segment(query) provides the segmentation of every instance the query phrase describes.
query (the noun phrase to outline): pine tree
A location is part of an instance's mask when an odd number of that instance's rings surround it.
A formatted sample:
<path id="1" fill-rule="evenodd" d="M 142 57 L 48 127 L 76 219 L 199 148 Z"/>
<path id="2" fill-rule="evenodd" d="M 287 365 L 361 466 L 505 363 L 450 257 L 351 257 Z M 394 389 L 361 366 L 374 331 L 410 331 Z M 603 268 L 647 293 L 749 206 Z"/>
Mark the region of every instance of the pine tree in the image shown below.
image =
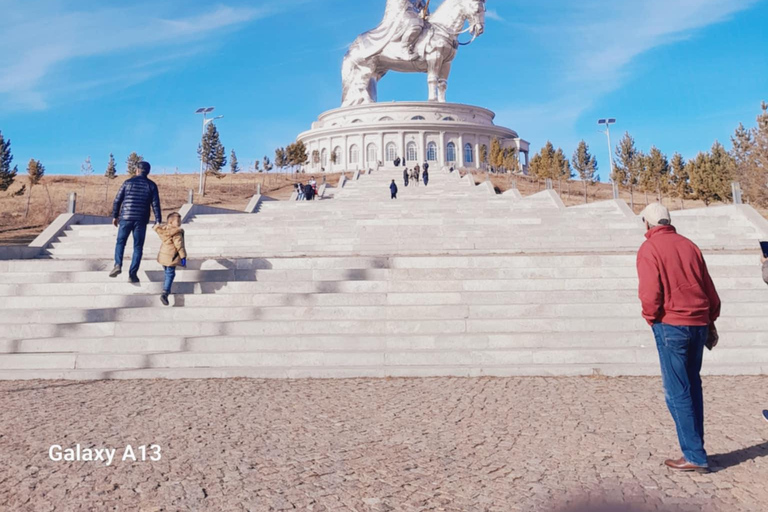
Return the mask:
<path id="1" fill-rule="evenodd" d="M 267 156 L 263 156 L 263 166 L 264 172 L 269 172 L 273 169 L 273 165 L 271 164 L 270 160 Z"/>
<path id="2" fill-rule="evenodd" d="M 479 162 L 482 164 L 487 164 L 488 162 L 488 146 L 484 144 L 483 143 L 480 147 Z"/>
<path id="3" fill-rule="evenodd" d="M 616 149 L 616 156 L 615 169 L 612 174 L 612 178 L 615 182 L 628 188 L 630 192 L 630 207 L 634 210 L 634 189 L 638 181 L 638 175 L 642 165 L 642 160 L 635 146 L 635 141 L 627 131 Z"/>
<path id="4" fill-rule="evenodd" d="M 508 148 L 504 148 L 502 152 L 502 168 L 507 171 L 515 172 L 519 170 L 519 159 L 517 149 L 518 148 L 512 147 Z"/>
<path id="5" fill-rule="evenodd" d="M 554 160 L 555 164 L 552 177 L 558 180 L 558 190 L 561 195 L 562 193 L 562 179 L 569 180 L 573 177 L 573 172 L 569 161 L 561 147 L 556 150 Z"/>
<path id="6" fill-rule="evenodd" d="M 139 155 L 135 152 L 132 152 L 129 156 L 126 162 L 127 166 L 127 174 L 132 177 L 136 176 L 138 172 L 138 164 L 143 160 L 143 156 Z"/>
<path id="7" fill-rule="evenodd" d="M 279 147 L 275 149 L 275 156 L 274 165 L 282 171 L 287 164 L 286 161 L 286 155 L 285 148 Z"/>
<path id="8" fill-rule="evenodd" d="M 670 167 L 668 159 L 666 155 L 660 151 L 657 147 L 653 146 L 649 154 L 646 158 L 645 167 L 646 174 L 650 179 L 650 190 L 656 193 L 659 202 L 662 202 L 663 196 L 668 190 L 670 185 Z"/>
<path id="9" fill-rule="evenodd" d="M 45 167 L 38 161 L 31 159 L 28 164 L 27 170 L 29 182 L 29 189 L 27 195 L 27 203 L 24 217 L 27 218 L 29 213 L 32 191 L 33 187 L 39 183 L 45 173 Z"/>
<path id="10" fill-rule="evenodd" d="M 708 206 L 715 201 L 726 201 L 731 194 L 730 185 L 735 168 L 735 164 L 731 156 L 717 140 L 709 153 L 699 153 L 693 161 L 689 162 L 688 171 L 690 178 L 690 184 L 694 197 L 702 201 Z"/>
<path id="11" fill-rule="evenodd" d="M 256 160 L 253 165 L 254 171 L 255 172 L 259 173 L 263 171 L 260 168 L 260 161 L 258 160 Z"/>
<path id="12" fill-rule="evenodd" d="M 547 142 L 540 152 L 535 155 L 531 162 L 529 173 L 538 180 L 543 180 L 555 178 L 559 173 L 563 165 L 556 160 L 556 151 L 551 141 Z"/>
<path id="13" fill-rule="evenodd" d="M 306 145 L 301 141 L 297 141 L 287 146 L 286 151 L 286 159 L 287 165 L 293 168 L 304 166 L 308 161 L 308 155 Z"/>
<path id="14" fill-rule="evenodd" d="M 11 139 L 5 140 L 1 131 L 0 133 L 0 191 L 7 191 L 14 182 L 18 172 L 18 168 L 15 166 L 11 168 L 13 157 L 11 151 Z"/>
<path id="15" fill-rule="evenodd" d="M 670 183 L 676 197 L 680 199 L 681 209 L 684 209 L 684 200 L 689 197 L 692 192 L 689 182 L 690 177 L 688 171 L 688 167 L 684 159 L 681 154 L 675 153 L 670 163 L 670 170 L 671 178 Z"/>
<path id="16" fill-rule="evenodd" d="M 201 160 L 205 170 L 205 174 L 221 177 L 221 170 L 227 165 L 227 160 L 225 148 L 221 142 L 218 130 L 214 122 L 210 122 L 207 126 L 206 132 L 198 149 L 198 156 Z"/>
<path id="17" fill-rule="evenodd" d="M 116 178 L 117 176 L 116 161 L 115 163 L 114 155 L 110 153 L 109 161 L 108 166 L 105 173 L 105 177 L 111 180 Z"/>
<path id="18" fill-rule="evenodd" d="M 230 157 L 230 170 L 231 174 L 236 174 L 241 171 L 240 170 L 239 163 L 234 148 L 231 152 Z"/>
<path id="19" fill-rule="evenodd" d="M 498 169 L 504 165 L 503 160 L 503 151 L 500 140 L 494 136 L 491 141 L 490 156 L 490 164 L 493 169 Z"/>
<path id="20" fill-rule="evenodd" d="M 584 184 L 584 193 L 585 205 L 588 201 L 588 185 L 595 183 L 595 179 L 597 172 L 597 161 L 596 157 L 590 154 L 588 144 L 582 139 L 573 155 L 572 161 L 572 165 L 578 176 Z"/>
<path id="21" fill-rule="evenodd" d="M 762 102 L 762 113 L 757 117 L 757 124 L 754 128 L 746 129 L 741 123 L 731 139 L 733 145 L 731 153 L 734 160 L 734 179 L 740 182 L 745 198 L 749 202 L 764 207 L 768 206 L 768 155 L 768 103 Z"/>

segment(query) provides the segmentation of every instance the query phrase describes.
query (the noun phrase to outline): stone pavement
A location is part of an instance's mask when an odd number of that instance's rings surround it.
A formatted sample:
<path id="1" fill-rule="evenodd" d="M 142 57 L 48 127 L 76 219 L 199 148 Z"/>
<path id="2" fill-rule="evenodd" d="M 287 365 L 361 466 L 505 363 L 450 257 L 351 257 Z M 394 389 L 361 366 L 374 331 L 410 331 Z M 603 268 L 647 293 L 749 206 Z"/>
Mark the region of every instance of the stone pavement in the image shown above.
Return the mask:
<path id="1" fill-rule="evenodd" d="M 569 378 L 322 380 L 239 380 L 64 382 L 60 381 L 0 382 L 0 509 L 17 511 L 120 510 L 213 510 L 406 511 L 429 510 L 464 511 L 530 511 L 571 510 L 572 503 L 610 501 L 626 512 L 628 502 L 642 510 L 768 511 L 768 426 L 759 415 L 768 405 L 768 379 L 759 377 L 710 377 L 705 380 L 708 444 L 715 472 L 709 475 L 673 474 L 661 466 L 665 457 L 679 454 L 672 421 L 665 408 L 659 378 Z M 80 446 L 117 448 L 117 458 L 109 468 L 102 462 L 52 462 L 47 454 L 53 443 L 66 447 Z M 125 445 L 160 444 L 163 458 L 157 462 L 120 461 Z"/>

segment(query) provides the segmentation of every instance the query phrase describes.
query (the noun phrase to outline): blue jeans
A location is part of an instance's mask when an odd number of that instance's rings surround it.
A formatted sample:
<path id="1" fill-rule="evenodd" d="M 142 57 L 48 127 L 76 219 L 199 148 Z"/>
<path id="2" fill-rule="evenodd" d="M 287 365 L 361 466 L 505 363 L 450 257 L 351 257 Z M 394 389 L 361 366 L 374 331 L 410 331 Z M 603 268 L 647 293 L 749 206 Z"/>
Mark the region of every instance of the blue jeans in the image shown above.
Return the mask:
<path id="1" fill-rule="evenodd" d="M 164 293 L 169 294 L 171 293 L 171 289 L 175 278 L 176 271 L 176 267 L 163 266 L 165 274 L 163 289 Z"/>
<path id="2" fill-rule="evenodd" d="M 147 221 L 132 221 L 120 220 L 118 230 L 117 241 L 115 251 L 115 265 L 122 268 L 125 248 L 129 235 L 133 235 L 133 252 L 129 275 L 133 276 L 137 275 L 143 254 L 143 247 L 145 240 L 147 225 Z"/>
<path id="3" fill-rule="evenodd" d="M 660 359 L 662 376 L 667 406 L 675 422 L 679 441 L 685 459 L 690 463 L 701 466 L 708 466 L 707 454 L 704 448 L 704 411 L 702 385 L 700 376 L 703 354 L 709 331 L 709 326 L 675 326 L 656 322 L 652 327 Z"/>

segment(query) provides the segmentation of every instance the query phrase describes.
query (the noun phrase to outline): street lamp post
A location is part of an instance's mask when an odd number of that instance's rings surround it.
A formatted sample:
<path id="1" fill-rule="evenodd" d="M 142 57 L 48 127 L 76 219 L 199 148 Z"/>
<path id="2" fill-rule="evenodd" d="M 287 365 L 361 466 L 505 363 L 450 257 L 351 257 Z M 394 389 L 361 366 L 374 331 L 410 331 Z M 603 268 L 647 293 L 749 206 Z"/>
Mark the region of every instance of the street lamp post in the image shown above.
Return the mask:
<path id="1" fill-rule="evenodd" d="M 202 131 L 201 146 L 202 148 L 202 142 L 205 136 L 206 128 L 208 124 L 218 119 L 224 118 L 222 116 L 218 116 L 214 118 L 207 119 L 207 115 L 215 110 L 215 107 L 208 107 L 204 108 L 200 108 L 194 113 L 203 115 Z M 204 168 L 203 155 L 201 154 L 200 172 L 199 181 L 199 194 L 201 197 L 204 196 Z"/>
<path id="2" fill-rule="evenodd" d="M 610 171 L 609 180 L 611 181 L 613 188 L 613 195 L 614 199 L 618 199 L 619 196 L 617 183 L 613 180 L 614 170 L 613 149 L 612 147 L 610 133 L 610 126 L 616 123 L 616 118 L 608 118 L 606 119 L 599 119 L 598 122 L 599 125 L 605 125 L 606 129 L 602 133 L 606 134 L 608 143 L 609 155 L 610 167 Z"/>

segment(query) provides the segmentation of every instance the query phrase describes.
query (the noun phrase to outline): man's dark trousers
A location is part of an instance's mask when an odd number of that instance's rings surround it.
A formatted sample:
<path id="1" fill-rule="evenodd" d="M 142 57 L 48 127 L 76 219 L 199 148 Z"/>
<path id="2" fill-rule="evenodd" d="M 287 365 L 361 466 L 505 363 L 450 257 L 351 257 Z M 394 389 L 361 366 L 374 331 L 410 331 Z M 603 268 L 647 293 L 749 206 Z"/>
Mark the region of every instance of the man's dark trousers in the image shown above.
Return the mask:
<path id="1" fill-rule="evenodd" d="M 137 276 L 142 257 L 148 220 L 138 221 L 120 220 L 118 230 L 117 241 L 115 251 L 115 265 L 122 267 L 125 248 L 129 235 L 133 236 L 133 251 L 132 260 L 129 272 L 129 276 Z"/>
<path id="2" fill-rule="evenodd" d="M 660 359 L 663 384 L 668 408 L 675 422 L 680 445 L 686 461 L 699 466 L 708 466 L 707 456 L 704 446 L 704 412 L 702 382 L 700 376 L 704 348 L 708 338 L 709 326 L 675 326 L 657 322 L 652 326 Z"/>

